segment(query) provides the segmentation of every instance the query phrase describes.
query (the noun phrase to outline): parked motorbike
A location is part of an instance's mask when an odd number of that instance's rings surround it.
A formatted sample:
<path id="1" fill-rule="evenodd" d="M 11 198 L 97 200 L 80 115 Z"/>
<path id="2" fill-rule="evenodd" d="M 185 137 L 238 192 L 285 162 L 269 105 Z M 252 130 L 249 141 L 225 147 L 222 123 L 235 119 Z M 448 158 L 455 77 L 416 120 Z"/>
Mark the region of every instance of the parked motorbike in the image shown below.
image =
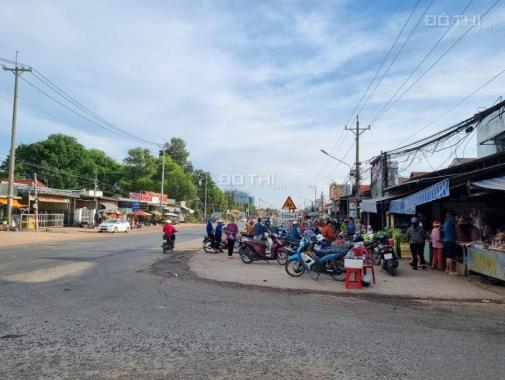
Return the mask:
<path id="1" fill-rule="evenodd" d="M 288 255 L 290 251 L 286 248 L 283 245 L 275 234 L 265 233 L 262 239 L 258 240 L 247 238 L 243 238 L 239 247 L 239 252 L 241 259 L 244 263 L 249 264 L 255 261 L 265 261 L 276 260 L 279 265 L 285 265 Z"/>
<path id="2" fill-rule="evenodd" d="M 372 259 L 375 265 L 382 265 L 382 269 L 386 271 L 391 275 L 394 276 L 396 275 L 396 271 L 399 265 L 398 259 L 393 251 L 392 246 L 388 244 L 385 236 L 378 235 L 369 245 L 369 250 L 370 250 Z"/>
<path id="3" fill-rule="evenodd" d="M 347 253 L 346 247 L 342 247 L 339 249 L 335 247 L 331 247 L 328 249 L 314 249 L 314 255 L 311 256 L 305 252 L 311 243 L 306 237 L 303 237 L 298 248 L 294 254 L 289 256 L 285 268 L 286 272 L 293 277 L 298 277 L 302 275 L 306 272 L 312 272 L 316 273 L 316 280 L 322 272 L 323 273 L 330 275 L 333 279 L 338 280 L 337 276 L 345 272 L 343 260 Z M 317 248 L 317 244 L 313 246 Z"/>
<path id="4" fill-rule="evenodd" d="M 204 236 L 203 243 L 202 241 L 203 246 L 203 250 L 207 253 L 217 254 L 227 249 L 226 242 L 222 241 L 220 241 L 219 247 L 215 248 L 213 240 L 208 237 L 209 236 Z M 237 237 L 237 240 L 235 240 L 234 251 L 232 252 L 236 253 L 239 252 L 240 241 Z"/>

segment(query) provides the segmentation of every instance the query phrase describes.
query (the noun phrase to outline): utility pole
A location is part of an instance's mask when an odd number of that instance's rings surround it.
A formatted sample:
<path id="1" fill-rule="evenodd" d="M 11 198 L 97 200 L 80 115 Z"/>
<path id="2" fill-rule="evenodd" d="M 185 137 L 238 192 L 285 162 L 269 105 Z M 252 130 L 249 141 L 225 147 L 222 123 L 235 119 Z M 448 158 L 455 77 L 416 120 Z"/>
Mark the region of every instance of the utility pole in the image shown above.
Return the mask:
<path id="1" fill-rule="evenodd" d="M 207 219 L 207 204 L 208 186 L 208 174 L 206 171 L 205 176 L 205 191 L 204 208 L 204 220 L 206 223 Z"/>
<path id="2" fill-rule="evenodd" d="M 351 131 L 355 136 L 356 146 L 355 177 L 355 184 L 356 206 L 356 217 L 359 218 L 358 208 L 358 204 L 360 193 L 360 172 L 359 149 L 359 141 L 360 137 L 366 130 L 370 130 L 370 125 L 365 128 L 360 128 L 359 123 L 359 114 L 356 117 L 356 125 L 355 129 L 353 128 L 348 128 L 346 125 L 345 130 Z"/>
<path id="3" fill-rule="evenodd" d="M 161 181 L 161 185 L 160 194 L 161 192 L 160 201 L 160 205 L 161 219 L 163 223 L 164 206 L 163 208 L 164 187 L 165 167 L 165 158 L 166 144 L 163 144 L 162 149 L 162 164 Z"/>
<path id="4" fill-rule="evenodd" d="M 97 177 L 95 174 L 94 185 L 94 191 L 95 209 L 95 213 L 93 216 L 93 224 L 95 224 L 96 216 L 98 212 L 98 206 L 97 189 Z"/>
<path id="5" fill-rule="evenodd" d="M 34 202 L 33 209 L 34 207 L 35 224 L 35 228 L 37 232 L 39 230 L 38 213 L 38 200 L 37 181 L 37 173 L 34 173 Z"/>
<path id="6" fill-rule="evenodd" d="M 309 188 L 313 188 L 314 190 L 314 205 L 313 209 L 315 212 L 316 208 L 317 192 L 317 186 L 315 185 L 309 185 Z"/>
<path id="7" fill-rule="evenodd" d="M 14 91 L 12 120 L 11 139 L 8 174 L 8 184 L 7 207 L 7 222 L 9 227 L 9 231 L 12 223 L 12 209 L 14 193 L 14 174 L 15 170 L 16 134 L 17 110 L 18 88 L 18 80 L 22 73 L 27 71 L 29 72 L 33 71 L 31 67 L 22 67 L 17 65 L 17 58 L 18 52 L 16 52 L 16 64 L 14 68 L 3 66 L 3 70 L 13 72 L 15 76 Z"/>

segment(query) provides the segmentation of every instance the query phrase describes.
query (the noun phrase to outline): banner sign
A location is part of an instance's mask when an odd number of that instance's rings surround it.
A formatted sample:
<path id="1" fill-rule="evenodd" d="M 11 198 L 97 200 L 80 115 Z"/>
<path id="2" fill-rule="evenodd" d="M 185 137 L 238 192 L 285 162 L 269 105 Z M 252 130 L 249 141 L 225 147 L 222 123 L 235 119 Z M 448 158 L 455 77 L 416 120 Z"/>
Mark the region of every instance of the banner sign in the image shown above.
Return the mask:
<path id="1" fill-rule="evenodd" d="M 136 201 L 154 203 L 159 203 L 160 201 L 161 194 L 160 193 L 148 192 L 140 193 L 130 192 L 129 194 L 129 198 Z M 167 203 L 168 199 L 168 195 L 164 194 L 163 197 L 163 203 Z"/>
<path id="2" fill-rule="evenodd" d="M 406 214 L 415 214 L 416 206 L 431 202 L 435 200 L 449 196 L 449 180 L 447 179 L 442 181 L 409 196 L 398 200 L 391 200 L 389 210 L 391 213 Z"/>

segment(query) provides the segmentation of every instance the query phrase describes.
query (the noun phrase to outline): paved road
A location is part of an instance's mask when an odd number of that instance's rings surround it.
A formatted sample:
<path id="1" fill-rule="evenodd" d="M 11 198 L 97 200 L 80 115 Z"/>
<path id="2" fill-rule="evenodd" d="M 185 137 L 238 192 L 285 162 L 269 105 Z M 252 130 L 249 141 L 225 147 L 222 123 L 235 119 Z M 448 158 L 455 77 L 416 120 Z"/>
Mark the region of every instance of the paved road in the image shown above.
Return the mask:
<path id="1" fill-rule="evenodd" d="M 186 256 L 181 255 L 153 264 L 162 258 L 158 234 L 133 235 L 54 245 L 28 249 L 0 249 L 0 378 L 181 378 L 406 378 L 483 379 L 498 378 L 505 373 L 505 313 L 502 305 L 478 304 L 469 305 L 416 303 L 405 301 L 344 298 L 312 295 L 293 295 L 233 288 L 205 283 L 192 278 L 163 276 L 167 267 L 184 273 Z M 199 230 L 191 229 L 179 233 L 178 244 L 200 237 Z"/>

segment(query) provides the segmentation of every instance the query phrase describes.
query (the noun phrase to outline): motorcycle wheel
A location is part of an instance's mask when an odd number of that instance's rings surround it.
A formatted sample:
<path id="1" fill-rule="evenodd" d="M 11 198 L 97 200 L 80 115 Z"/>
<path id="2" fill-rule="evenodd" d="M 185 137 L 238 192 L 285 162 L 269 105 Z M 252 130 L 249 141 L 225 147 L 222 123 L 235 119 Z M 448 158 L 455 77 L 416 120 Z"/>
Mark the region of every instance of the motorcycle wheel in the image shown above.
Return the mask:
<path id="1" fill-rule="evenodd" d="M 165 254 L 168 254 L 169 252 L 169 248 L 167 244 L 166 243 L 162 245 L 163 249 L 163 253 Z"/>
<path id="2" fill-rule="evenodd" d="M 243 246 L 240 250 L 240 255 L 242 262 L 246 263 L 244 264 L 248 264 L 252 263 L 253 259 L 247 255 L 248 251 L 248 248 L 244 247 Z"/>
<path id="3" fill-rule="evenodd" d="M 288 261 L 285 266 L 285 269 L 288 274 L 289 275 L 293 277 L 298 277 L 304 274 L 305 270 L 305 268 L 299 261 L 295 260 L 291 261 Z"/>
<path id="4" fill-rule="evenodd" d="M 372 258 L 374 265 L 380 265 L 381 261 L 381 256 L 379 252 L 375 252 L 375 250 L 372 254 Z"/>
<path id="5" fill-rule="evenodd" d="M 203 243 L 203 248 L 206 253 L 217 253 L 212 246 L 212 243 L 209 241 L 207 241 Z"/>
<path id="6" fill-rule="evenodd" d="M 288 259 L 288 257 L 287 252 L 283 249 L 282 249 L 278 251 L 277 256 L 277 263 L 280 265 L 285 265 Z"/>

